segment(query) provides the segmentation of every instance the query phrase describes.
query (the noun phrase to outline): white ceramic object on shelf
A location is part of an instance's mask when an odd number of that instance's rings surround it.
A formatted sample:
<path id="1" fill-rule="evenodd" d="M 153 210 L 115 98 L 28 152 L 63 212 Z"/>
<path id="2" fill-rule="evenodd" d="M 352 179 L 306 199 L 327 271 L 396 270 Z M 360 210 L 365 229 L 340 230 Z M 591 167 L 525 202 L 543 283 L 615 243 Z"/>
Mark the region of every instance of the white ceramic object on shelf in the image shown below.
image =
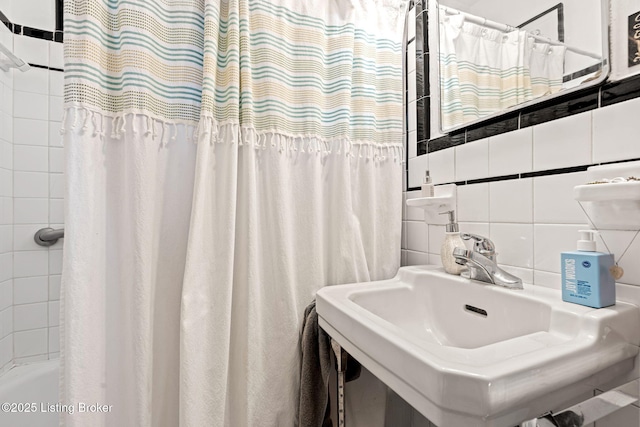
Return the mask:
<path id="1" fill-rule="evenodd" d="M 434 187 L 434 197 L 422 197 L 407 199 L 406 202 L 407 206 L 420 208 L 424 209 L 425 215 L 425 222 L 429 224 L 438 224 L 443 225 L 447 224 L 447 219 L 443 216 L 439 215 L 440 213 L 452 210 L 456 211 L 456 202 L 457 186 L 454 184 L 448 184 L 446 185 L 439 185 Z"/>
<path id="2" fill-rule="evenodd" d="M 597 228 L 601 229 L 634 230 L 640 229 L 640 181 L 579 185 L 574 188 L 574 198 L 580 202 Z M 587 178 L 588 182 L 606 179 L 610 180 L 617 177 L 628 178 L 634 176 L 640 178 L 640 162 L 630 162 L 626 163 L 590 167 L 587 172 Z"/>
<path id="3" fill-rule="evenodd" d="M 640 310 L 636 306 L 620 302 L 608 308 L 596 309 L 562 301 L 560 290 L 524 284 L 524 289 L 517 291 L 453 276 L 434 266 L 401 267 L 396 278 L 374 282 L 329 286 L 317 291 L 317 308 L 320 326 L 348 352 L 412 406 L 438 426 L 493 427 L 512 427 L 546 412 L 564 409 L 586 393 L 606 383 L 614 387 L 637 377 L 637 362 L 640 340 Z"/>

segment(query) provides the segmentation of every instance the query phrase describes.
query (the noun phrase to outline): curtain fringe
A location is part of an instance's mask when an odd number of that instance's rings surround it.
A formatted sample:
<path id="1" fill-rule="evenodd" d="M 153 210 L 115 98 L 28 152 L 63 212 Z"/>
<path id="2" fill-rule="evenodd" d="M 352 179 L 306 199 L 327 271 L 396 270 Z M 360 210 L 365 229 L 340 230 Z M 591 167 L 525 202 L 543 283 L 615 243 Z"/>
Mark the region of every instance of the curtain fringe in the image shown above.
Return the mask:
<path id="1" fill-rule="evenodd" d="M 313 135 L 290 135 L 274 130 L 258 132 L 254 128 L 245 126 L 233 122 L 219 123 L 211 116 L 203 116 L 198 123 L 166 121 L 142 113 L 128 112 L 113 115 L 109 115 L 80 106 L 69 106 L 64 109 L 60 131 L 61 136 L 70 131 L 84 134 L 91 133 L 92 137 L 99 136 L 103 141 L 107 125 L 106 120 L 111 117 L 111 139 L 122 140 L 127 131 L 127 125 L 130 120 L 133 136 L 143 135 L 155 141 L 157 137 L 162 145 L 167 145 L 171 141 L 177 140 L 179 126 L 184 128 L 188 140 L 194 143 L 236 143 L 240 146 L 253 148 L 257 150 L 274 149 L 281 153 L 291 154 L 299 152 L 317 156 L 321 158 L 332 154 L 381 162 L 389 160 L 396 162 L 404 162 L 404 148 L 402 143 L 376 143 L 368 141 L 353 141 L 347 138 L 338 138 L 326 140 Z M 144 120 L 134 120 L 139 117 Z"/>

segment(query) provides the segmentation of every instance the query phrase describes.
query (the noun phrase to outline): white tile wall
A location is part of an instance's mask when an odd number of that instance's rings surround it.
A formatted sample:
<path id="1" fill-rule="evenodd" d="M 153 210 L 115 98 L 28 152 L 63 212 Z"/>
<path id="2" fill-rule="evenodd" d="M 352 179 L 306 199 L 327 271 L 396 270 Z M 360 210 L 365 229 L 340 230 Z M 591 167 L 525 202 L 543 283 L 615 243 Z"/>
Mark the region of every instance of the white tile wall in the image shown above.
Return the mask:
<path id="1" fill-rule="evenodd" d="M 586 182 L 586 172 L 578 172 L 461 186 L 457 190 L 457 213 L 461 231 L 474 233 L 490 237 L 496 244 L 499 262 L 508 271 L 535 285 L 560 289 L 560 252 L 574 250 L 579 230 L 588 227 L 587 220 L 573 196 L 573 186 Z M 419 186 L 425 169 L 429 169 L 436 183 L 515 174 L 609 161 L 622 160 L 640 157 L 640 145 L 635 134 L 634 125 L 640 112 L 640 98 L 551 122 L 409 159 L 409 187 Z M 440 246 L 444 237 L 444 226 L 424 224 L 422 210 L 404 207 L 403 214 L 405 236 L 402 246 L 402 265 L 440 264 Z M 620 263 L 625 272 L 618 285 L 618 298 L 640 304 L 640 235 L 629 248 Z M 640 407 L 633 406 L 596 423 L 595 427 L 635 427 L 640 425 Z M 602 231 L 611 251 L 619 257 L 633 239 L 634 231 Z M 404 199 L 420 197 L 419 191 L 405 192 Z M 606 252 L 604 245 L 598 240 L 598 250 Z M 429 241 L 425 249 L 425 235 Z"/>
<path id="2" fill-rule="evenodd" d="M 587 164 L 591 164 L 591 136 L 592 132 L 591 125 L 592 112 L 574 115 L 563 119 L 550 121 L 533 127 L 533 164 L 534 170 L 545 170 Z"/>
<path id="3" fill-rule="evenodd" d="M 0 70 L 0 207 L 0 373 L 10 368 L 13 357 L 13 248 L 14 243 L 13 232 L 13 158 L 14 154 L 13 137 L 13 96 L 14 80 L 12 71 L 6 72 Z M 13 35 L 4 25 L 0 24 L 0 42 L 11 50 L 13 44 Z"/>
<path id="4" fill-rule="evenodd" d="M 62 112 L 63 72 L 32 67 L 28 72 L 0 73 L 0 179 L 0 298 L 0 372 L 15 363 L 24 363 L 56 357 L 59 351 L 58 338 L 60 283 L 63 241 L 50 248 L 43 248 L 33 243 L 33 234 L 40 228 L 64 223 L 64 153 L 58 132 Z M 0 37 L 4 44 L 13 47 L 16 54 L 31 63 L 59 68 L 63 67 L 62 44 L 21 36 L 12 36 L 9 42 L 3 38 L 5 26 L 0 27 Z M 47 28 L 26 22 L 15 21 L 25 25 Z M 32 7 L 40 0 L 33 0 L 29 2 Z"/>

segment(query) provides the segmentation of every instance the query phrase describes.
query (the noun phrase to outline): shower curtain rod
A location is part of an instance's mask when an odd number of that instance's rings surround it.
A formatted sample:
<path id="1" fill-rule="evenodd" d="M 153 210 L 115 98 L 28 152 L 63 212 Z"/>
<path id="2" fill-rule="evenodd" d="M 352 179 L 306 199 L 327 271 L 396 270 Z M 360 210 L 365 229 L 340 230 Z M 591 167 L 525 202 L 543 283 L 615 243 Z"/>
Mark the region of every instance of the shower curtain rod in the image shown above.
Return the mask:
<path id="1" fill-rule="evenodd" d="M 455 9 L 441 5 L 439 7 L 447 13 L 451 15 L 456 15 L 458 14 L 464 16 L 465 20 L 483 26 L 505 32 L 517 30 L 519 28 L 508 25 L 489 20 L 485 18 L 474 15 Z M 529 35 L 538 41 L 557 46 L 564 46 L 569 51 L 586 56 L 597 59 L 601 62 L 603 60 L 602 56 L 577 48 L 571 47 L 561 42 L 552 40 L 548 38 L 540 36 L 531 32 L 528 32 Z"/>

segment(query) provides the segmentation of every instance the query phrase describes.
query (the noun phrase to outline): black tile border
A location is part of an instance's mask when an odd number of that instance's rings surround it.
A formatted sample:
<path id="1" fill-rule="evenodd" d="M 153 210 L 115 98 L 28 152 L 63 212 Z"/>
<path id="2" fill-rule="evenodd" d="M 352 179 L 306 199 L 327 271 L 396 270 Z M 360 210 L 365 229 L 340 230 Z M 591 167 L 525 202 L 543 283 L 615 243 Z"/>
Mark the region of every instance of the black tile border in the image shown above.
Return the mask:
<path id="1" fill-rule="evenodd" d="M 45 30 L 21 25 L 11 22 L 5 14 L 0 10 L 0 21 L 12 32 L 17 35 L 21 35 L 60 43 L 63 43 L 62 19 L 63 15 L 62 0 L 56 0 L 56 31 Z"/>
<path id="2" fill-rule="evenodd" d="M 631 76 L 619 81 L 607 82 L 595 88 L 589 88 L 521 109 L 514 113 L 508 113 L 495 119 L 489 120 L 477 126 L 471 126 L 467 128 L 454 131 L 445 136 L 433 139 L 418 142 L 418 155 L 434 152 L 482 139 L 517 130 L 601 108 L 621 102 L 640 97 L 640 74 Z"/>
<path id="3" fill-rule="evenodd" d="M 442 185 L 455 184 L 459 186 L 505 181 L 533 178 L 556 175 L 582 172 L 586 171 L 589 167 L 613 164 L 625 163 L 629 162 L 640 161 L 640 158 L 634 158 L 632 159 L 627 159 L 590 164 L 561 168 L 537 171 L 522 173 L 490 177 L 484 178 L 450 182 L 438 184 L 435 186 Z M 420 190 L 421 187 L 418 186 L 414 187 L 408 187 L 406 191 L 413 191 Z"/>

